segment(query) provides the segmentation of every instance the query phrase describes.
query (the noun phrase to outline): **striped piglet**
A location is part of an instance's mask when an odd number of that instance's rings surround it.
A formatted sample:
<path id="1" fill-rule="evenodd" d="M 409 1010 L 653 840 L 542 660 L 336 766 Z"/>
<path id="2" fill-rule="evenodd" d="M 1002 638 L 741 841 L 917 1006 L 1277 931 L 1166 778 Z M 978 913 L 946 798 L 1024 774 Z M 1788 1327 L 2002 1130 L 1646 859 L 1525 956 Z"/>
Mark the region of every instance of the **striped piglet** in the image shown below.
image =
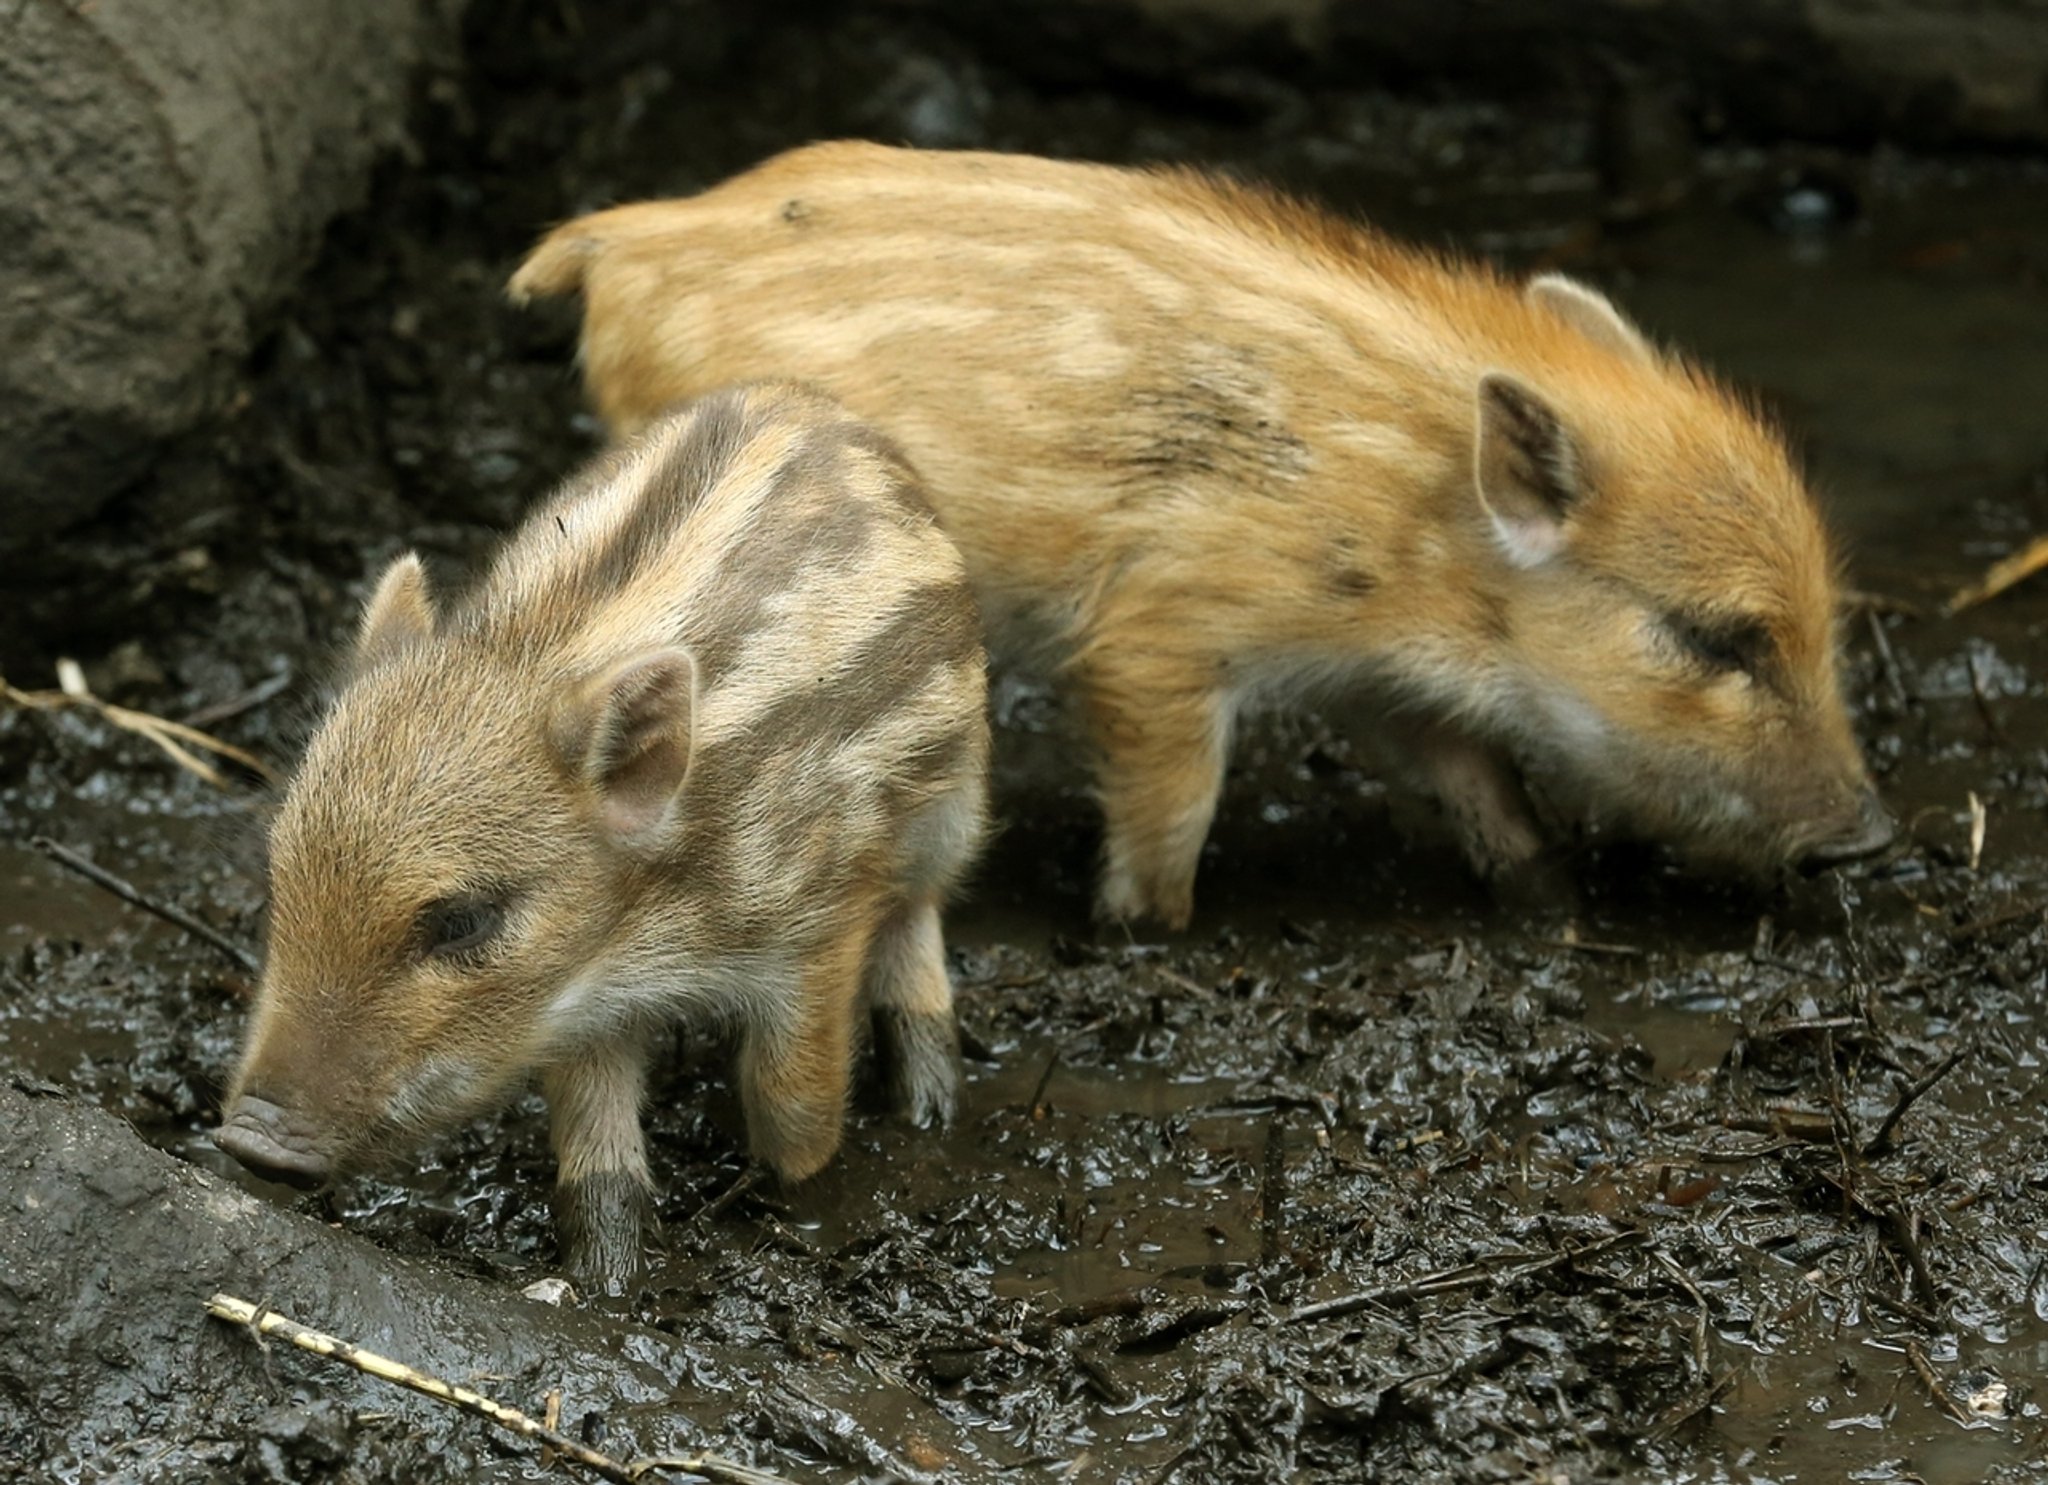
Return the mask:
<path id="1" fill-rule="evenodd" d="M 987 739 L 980 626 L 959 559 L 892 445 L 822 395 L 788 384 L 761 384 L 709 395 L 595 461 L 510 538 L 475 591 L 438 612 L 416 556 L 392 564 L 366 607 L 345 684 L 289 788 L 271 834 L 272 924 L 260 995 L 217 1143 L 257 1171 L 314 1185 L 484 1112 L 537 1074 L 551 1111 L 559 1235 L 571 1271 L 614 1285 L 636 1267 L 653 1187 L 639 1121 L 649 1064 L 670 1025 L 694 1017 L 737 1025 L 739 1084 L 753 1153 L 787 1180 L 810 1176 L 836 1152 L 864 1008 L 881 1024 L 897 1103 L 921 1124 L 951 1114 L 958 1062 L 939 912 L 983 835 Z"/>

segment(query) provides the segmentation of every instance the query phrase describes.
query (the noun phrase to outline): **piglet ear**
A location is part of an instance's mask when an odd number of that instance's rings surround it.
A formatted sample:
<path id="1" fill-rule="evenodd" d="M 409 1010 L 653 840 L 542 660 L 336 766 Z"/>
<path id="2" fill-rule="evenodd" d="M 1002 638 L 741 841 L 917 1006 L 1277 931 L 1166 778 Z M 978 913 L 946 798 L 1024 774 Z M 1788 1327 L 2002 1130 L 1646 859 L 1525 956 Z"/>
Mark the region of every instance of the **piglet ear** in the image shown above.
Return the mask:
<path id="1" fill-rule="evenodd" d="M 1481 378 L 1478 390 L 1478 425 L 1475 472 L 1478 493 L 1506 556 L 1519 567 L 1535 567 L 1551 559 L 1565 544 L 1568 516 L 1585 492 L 1581 461 L 1574 440 L 1551 405 L 1529 385 L 1506 373 L 1489 372 Z"/>
<path id="2" fill-rule="evenodd" d="M 597 794 L 600 820 L 616 834 L 629 839 L 644 839 L 663 822 L 689 768 L 698 671 L 691 655 L 680 649 L 663 649 L 626 660 L 580 686 L 558 711 L 553 726 L 554 741 L 569 771 Z"/>
<path id="3" fill-rule="evenodd" d="M 1601 292 L 1561 274 L 1542 274 L 1530 280 L 1525 291 L 1528 300 L 1555 315 L 1588 340 L 1642 363 L 1654 360 L 1655 352 L 1638 329 Z"/>
<path id="4" fill-rule="evenodd" d="M 416 553 L 408 553 L 393 561 L 384 571 L 368 601 L 359 624 L 354 652 L 356 668 L 365 668 L 406 647 L 431 637 L 436 620 L 424 568 Z"/>

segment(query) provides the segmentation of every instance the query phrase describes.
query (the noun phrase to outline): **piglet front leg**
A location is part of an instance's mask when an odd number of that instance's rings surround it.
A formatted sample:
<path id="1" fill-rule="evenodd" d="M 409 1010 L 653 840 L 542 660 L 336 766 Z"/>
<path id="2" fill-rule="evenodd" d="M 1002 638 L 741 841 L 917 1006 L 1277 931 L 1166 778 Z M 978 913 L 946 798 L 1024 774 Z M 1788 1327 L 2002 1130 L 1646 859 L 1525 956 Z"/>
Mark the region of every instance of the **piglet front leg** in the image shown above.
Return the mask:
<path id="1" fill-rule="evenodd" d="M 575 1059 L 546 1069 L 542 1081 L 551 1116 L 551 1137 L 558 1169 L 553 1208 L 563 1267 L 588 1290 L 617 1296 L 641 1270 L 643 1240 L 655 1231 L 654 1188 L 647 1162 L 641 1120 L 648 1055 L 644 1047 L 624 1040 L 597 1044 Z"/>
<path id="2" fill-rule="evenodd" d="M 1401 740 L 1430 789 L 1441 803 L 1467 863 L 1503 904 L 1530 917 L 1567 919 L 1577 914 L 1578 902 L 1575 884 L 1550 852 L 1517 769 L 1505 752 L 1443 722 L 1411 720 Z"/>

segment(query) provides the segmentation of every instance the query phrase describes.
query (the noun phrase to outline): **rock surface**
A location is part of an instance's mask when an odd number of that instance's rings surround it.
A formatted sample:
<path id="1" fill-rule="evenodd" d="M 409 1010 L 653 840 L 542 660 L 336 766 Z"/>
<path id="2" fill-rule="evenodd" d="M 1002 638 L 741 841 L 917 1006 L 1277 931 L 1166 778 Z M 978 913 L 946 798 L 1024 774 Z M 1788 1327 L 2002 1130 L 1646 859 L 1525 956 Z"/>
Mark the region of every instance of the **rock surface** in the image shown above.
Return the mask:
<path id="1" fill-rule="evenodd" d="M 0 464 L 7 494 L 0 549 L 20 549 L 65 524 L 86 517 L 146 469 L 156 443 L 232 402 L 235 376 L 271 310 L 305 270 L 331 217 L 362 202 L 373 160 L 403 139 L 414 70 L 450 42 L 461 0 L 310 0 L 283 7 L 260 0 L 97 0 L 29 0 L 12 8 L 0 57 L 0 299 Z"/>
<path id="2" fill-rule="evenodd" d="M 878 1454 L 878 1464 L 914 1478 L 918 1472 L 850 1422 L 848 1409 L 920 1414 L 906 1430 L 931 1464 L 981 1455 L 932 1412 L 852 1367 L 773 1362 L 764 1385 L 761 1356 L 689 1346 L 621 1320 L 524 1298 L 509 1284 L 482 1282 L 384 1253 L 362 1239 L 269 1204 L 145 1145 L 116 1117 L 43 1086 L 0 1083 L 0 1361 L 0 1478 L 74 1480 L 231 1478 L 255 1480 L 468 1481 L 527 1479 L 531 1448 L 472 1418 L 272 1340 L 268 1347 L 203 1312 L 204 1299 L 223 1290 L 539 1416 L 546 1391 L 561 1388 L 563 1427 L 621 1458 L 706 1447 L 751 1457 L 759 1448 L 735 1430 L 801 1441 L 818 1432 Z"/>

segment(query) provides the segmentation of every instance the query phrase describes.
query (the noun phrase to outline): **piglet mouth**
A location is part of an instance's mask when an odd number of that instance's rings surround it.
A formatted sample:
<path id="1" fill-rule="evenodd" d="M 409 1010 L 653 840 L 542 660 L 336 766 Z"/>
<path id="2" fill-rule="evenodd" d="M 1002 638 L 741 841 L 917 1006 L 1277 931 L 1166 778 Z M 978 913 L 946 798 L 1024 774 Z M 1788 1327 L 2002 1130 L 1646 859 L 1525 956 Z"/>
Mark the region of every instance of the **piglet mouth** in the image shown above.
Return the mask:
<path id="1" fill-rule="evenodd" d="M 236 1101 L 226 1122 L 214 1133 L 214 1143 L 258 1176 L 303 1188 L 314 1188 L 326 1182 L 332 1173 L 332 1161 L 286 1110 L 264 1098 L 246 1095 Z"/>

